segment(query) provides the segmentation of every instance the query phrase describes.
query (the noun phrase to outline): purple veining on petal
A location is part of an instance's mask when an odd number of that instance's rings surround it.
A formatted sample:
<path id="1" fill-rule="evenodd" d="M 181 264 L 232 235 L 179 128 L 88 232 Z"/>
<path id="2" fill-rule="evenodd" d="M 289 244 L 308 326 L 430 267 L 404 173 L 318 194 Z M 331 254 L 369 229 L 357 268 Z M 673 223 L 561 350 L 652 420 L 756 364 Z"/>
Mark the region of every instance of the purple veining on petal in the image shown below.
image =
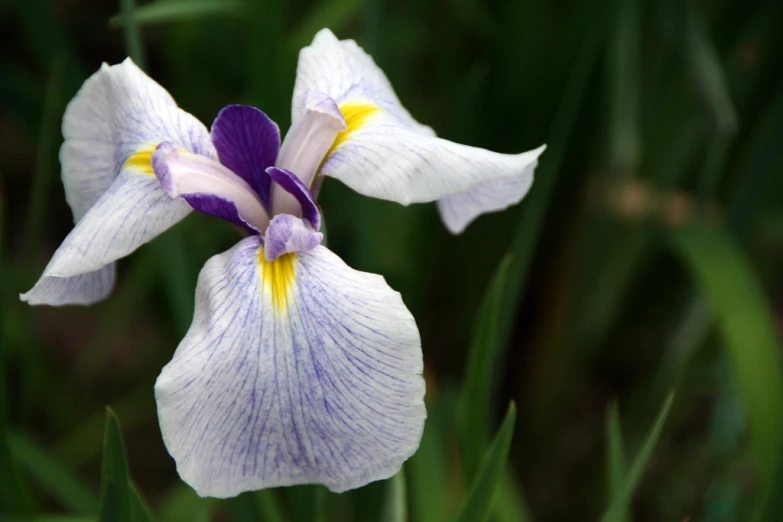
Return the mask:
<path id="1" fill-rule="evenodd" d="M 308 251 L 318 246 L 323 241 L 323 234 L 314 230 L 308 223 L 297 217 L 287 214 L 277 214 L 271 221 L 264 235 L 265 246 L 264 251 L 265 259 L 270 262 L 286 253 Z"/>
<path id="2" fill-rule="evenodd" d="M 280 147 L 280 134 L 277 124 L 261 111 L 253 107 L 241 105 L 229 105 L 220 111 L 214 121 L 211 130 L 211 137 L 222 164 L 244 179 L 258 194 L 266 209 L 270 209 L 271 201 L 270 186 L 272 181 L 264 170 L 275 163 Z"/>
<path id="3" fill-rule="evenodd" d="M 273 181 L 294 197 L 301 207 L 301 214 L 304 219 L 308 220 L 315 230 L 320 229 L 320 214 L 312 193 L 295 174 L 285 169 L 274 167 L 268 167 L 267 172 Z M 273 213 L 290 213 L 284 209 L 280 209 L 272 208 Z"/>
<path id="4" fill-rule="evenodd" d="M 214 216 L 234 224 L 243 228 L 250 234 L 258 234 L 261 232 L 243 219 L 242 219 L 236 206 L 233 202 L 214 195 L 201 193 L 195 193 L 182 196 L 194 210 L 205 214 Z"/>

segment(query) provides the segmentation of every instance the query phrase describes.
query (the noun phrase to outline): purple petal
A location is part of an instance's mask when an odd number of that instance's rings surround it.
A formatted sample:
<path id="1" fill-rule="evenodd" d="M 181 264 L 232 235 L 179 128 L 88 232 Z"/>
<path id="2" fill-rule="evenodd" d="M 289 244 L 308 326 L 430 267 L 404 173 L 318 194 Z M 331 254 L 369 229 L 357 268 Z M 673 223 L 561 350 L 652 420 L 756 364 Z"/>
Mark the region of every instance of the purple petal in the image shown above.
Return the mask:
<path id="1" fill-rule="evenodd" d="M 253 107 L 241 105 L 229 105 L 219 112 L 211 128 L 211 137 L 222 164 L 244 179 L 257 192 L 265 206 L 269 209 L 271 180 L 265 170 L 275 162 L 280 146 L 280 133 L 277 125 L 261 111 Z"/>
<path id="2" fill-rule="evenodd" d="M 274 167 L 268 167 L 267 172 L 277 184 L 296 199 L 301 207 L 302 217 L 310 222 L 314 229 L 318 230 L 320 227 L 320 214 L 311 191 L 302 182 L 296 175 L 285 169 Z M 285 209 L 273 209 L 273 212 L 285 212 Z"/>
<path id="3" fill-rule="evenodd" d="M 245 229 L 251 234 L 257 234 L 260 232 L 240 217 L 239 212 L 235 204 L 230 201 L 211 194 L 196 193 L 182 196 L 195 211 L 214 216 L 232 223 Z"/>
<path id="4" fill-rule="evenodd" d="M 278 214 L 271 221 L 264 235 L 264 255 L 266 260 L 270 262 L 287 253 L 308 251 L 318 246 L 323 241 L 323 234 L 314 230 L 310 225 L 299 218 L 288 214 Z"/>

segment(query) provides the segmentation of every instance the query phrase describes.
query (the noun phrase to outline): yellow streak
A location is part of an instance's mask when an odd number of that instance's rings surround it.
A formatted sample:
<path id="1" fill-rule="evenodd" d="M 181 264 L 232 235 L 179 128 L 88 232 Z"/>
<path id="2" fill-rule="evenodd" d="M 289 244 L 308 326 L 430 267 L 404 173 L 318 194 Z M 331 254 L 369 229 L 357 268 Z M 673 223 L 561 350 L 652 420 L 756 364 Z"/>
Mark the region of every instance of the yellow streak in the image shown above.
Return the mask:
<path id="1" fill-rule="evenodd" d="M 123 168 L 129 167 L 134 169 L 143 174 L 154 174 L 154 172 L 151 161 L 152 161 L 152 156 L 157 146 L 156 143 L 144 146 L 128 158 L 123 165 Z"/>
<path id="2" fill-rule="evenodd" d="M 359 102 L 347 102 L 338 107 L 345 120 L 347 128 L 338 134 L 332 146 L 326 156 L 327 157 L 349 138 L 351 134 L 362 127 L 375 115 L 381 112 L 380 108 L 372 104 Z"/>
<path id="3" fill-rule="evenodd" d="M 262 292 L 269 290 L 273 305 L 278 312 L 285 312 L 288 308 L 288 292 L 295 279 L 294 264 L 296 257 L 294 253 L 283 254 L 275 260 L 271 262 L 267 261 L 264 256 L 264 248 L 259 248 L 258 262 L 261 269 L 262 285 Z"/>

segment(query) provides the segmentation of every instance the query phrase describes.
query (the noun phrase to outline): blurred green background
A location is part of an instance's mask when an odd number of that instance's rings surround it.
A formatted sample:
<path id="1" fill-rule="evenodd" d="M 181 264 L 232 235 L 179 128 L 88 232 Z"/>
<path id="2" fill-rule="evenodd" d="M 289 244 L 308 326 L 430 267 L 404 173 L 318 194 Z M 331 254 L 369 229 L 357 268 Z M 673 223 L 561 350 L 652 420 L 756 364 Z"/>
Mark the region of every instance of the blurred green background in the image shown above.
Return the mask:
<path id="1" fill-rule="evenodd" d="M 0 287 L 0 519 L 88 521 L 98 513 L 106 404 L 113 408 L 121 422 L 130 474 L 159 520 L 431 521 L 484 520 L 471 506 L 496 521 L 722 521 L 749 520 L 783 521 L 783 372 L 779 361 L 783 320 L 783 4 L 778 0 L 261 0 L 159 0 L 151 3 L 92 0 L 6 0 L 0 4 Z M 331 179 L 320 192 L 331 248 L 355 269 L 381 273 L 403 296 L 422 330 L 429 417 L 420 451 L 405 467 L 405 476 L 337 496 L 309 486 L 245 495 L 230 501 L 201 500 L 180 481 L 159 436 L 152 383 L 190 323 L 197 272 L 209 257 L 227 249 L 239 238 L 230 225 L 196 214 L 120 263 L 118 284 L 110 300 L 88 308 L 32 308 L 18 301 L 18 293 L 28 290 L 73 224 L 59 177 L 60 122 L 65 105 L 101 62 L 118 63 L 131 51 L 184 108 L 209 125 L 220 107 L 233 103 L 255 104 L 287 129 L 298 50 L 323 26 L 360 43 L 382 66 L 409 112 L 448 139 L 511 154 L 547 143 L 530 195 L 517 207 L 480 218 L 458 237 L 448 235 L 433 204 L 404 207 L 359 196 Z M 516 422 L 507 472 L 492 467 L 510 431 L 502 431 L 482 469 L 481 458 L 511 399 L 516 402 Z"/>

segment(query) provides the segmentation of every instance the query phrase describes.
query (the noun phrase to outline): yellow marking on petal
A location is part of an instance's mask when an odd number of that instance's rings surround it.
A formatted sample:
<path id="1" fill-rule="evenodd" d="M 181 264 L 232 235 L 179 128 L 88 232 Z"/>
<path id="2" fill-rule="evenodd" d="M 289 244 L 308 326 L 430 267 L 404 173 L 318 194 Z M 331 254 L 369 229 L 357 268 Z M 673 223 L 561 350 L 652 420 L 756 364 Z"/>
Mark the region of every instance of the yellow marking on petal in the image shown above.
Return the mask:
<path id="1" fill-rule="evenodd" d="M 295 279 L 294 264 L 296 257 L 295 253 L 287 253 L 270 262 L 265 259 L 264 254 L 264 248 L 260 247 L 258 255 L 258 263 L 261 269 L 262 287 L 262 292 L 269 292 L 274 308 L 279 312 L 286 312 L 288 308 L 288 299 L 290 289 Z"/>
<path id="2" fill-rule="evenodd" d="M 152 166 L 152 156 L 157 147 L 157 144 L 149 144 L 151 145 L 146 145 L 130 156 L 123 165 L 123 168 L 129 167 L 134 169 L 143 174 L 154 174 L 154 170 Z"/>
<path id="3" fill-rule="evenodd" d="M 327 157 L 349 138 L 351 134 L 365 125 L 372 117 L 381 112 L 380 108 L 372 104 L 359 102 L 347 102 L 339 106 L 339 109 L 345 119 L 347 128 L 338 134 L 332 146 L 326 156 Z"/>

